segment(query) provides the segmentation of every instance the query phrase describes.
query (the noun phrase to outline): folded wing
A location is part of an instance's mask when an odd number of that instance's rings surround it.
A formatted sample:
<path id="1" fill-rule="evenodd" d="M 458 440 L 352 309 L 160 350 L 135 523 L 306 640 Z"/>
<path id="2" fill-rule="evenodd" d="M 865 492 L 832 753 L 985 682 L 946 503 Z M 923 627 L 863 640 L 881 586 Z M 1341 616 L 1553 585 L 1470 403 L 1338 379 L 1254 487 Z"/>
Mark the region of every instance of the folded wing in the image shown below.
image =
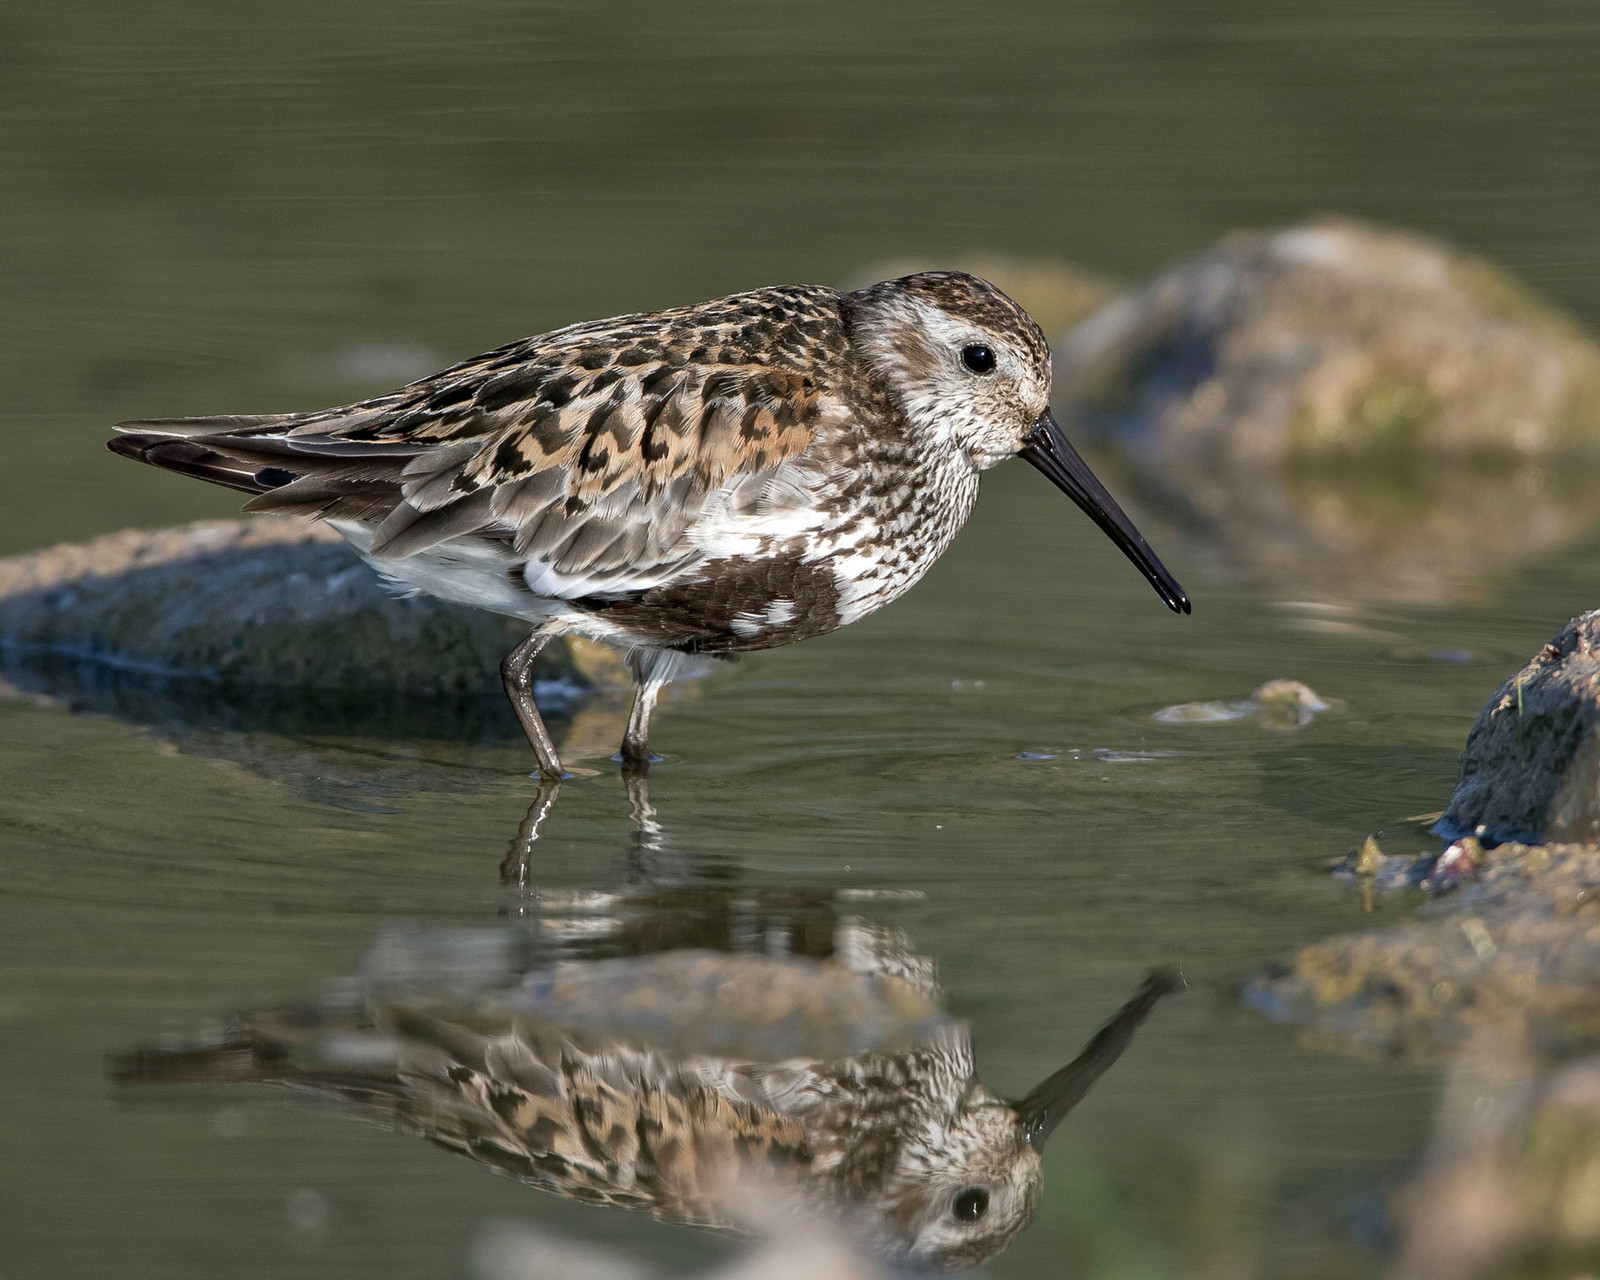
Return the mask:
<path id="1" fill-rule="evenodd" d="M 827 465 L 807 454 L 822 435 L 846 422 L 848 411 L 815 374 L 818 338 L 840 340 L 836 310 L 819 304 L 822 290 L 768 290 L 697 308 L 580 326 L 510 345 L 374 400 L 320 412 L 262 417 L 221 417 L 124 423 L 111 447 L 119 453 L 252 494 L 244 509 L 357 521 L 372 526 L 371 556 L 398 560 L 461 537 L 492 539 L 529 561 L 529 585 L 542 593 L 560 596 L 636 590 L 659 583 L 714 552 L 716 541 L 743 522 L 795 523 L 824 477 Z"/>

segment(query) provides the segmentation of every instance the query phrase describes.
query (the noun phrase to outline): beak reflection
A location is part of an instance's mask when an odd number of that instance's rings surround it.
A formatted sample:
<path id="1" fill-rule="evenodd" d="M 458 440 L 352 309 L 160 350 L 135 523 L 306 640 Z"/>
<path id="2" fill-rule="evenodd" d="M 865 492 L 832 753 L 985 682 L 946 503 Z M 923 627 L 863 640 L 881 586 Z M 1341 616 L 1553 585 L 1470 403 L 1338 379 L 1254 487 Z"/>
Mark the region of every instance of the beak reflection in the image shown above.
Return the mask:
<path id="1" fill-rule="evenodd" d="M 1051 1132 L 1083 1098 L 1095 1082 L 1124 1052 L 1142 1022 L 1161 998 L 1182 988 L 1183 982 L 1174 969 L 1166 968 L 1150 972 L 1139 990 L 1093 1038 L 1079 1056 L 1012 1105 L 1029 1143 L 1040 1152 Z"/>

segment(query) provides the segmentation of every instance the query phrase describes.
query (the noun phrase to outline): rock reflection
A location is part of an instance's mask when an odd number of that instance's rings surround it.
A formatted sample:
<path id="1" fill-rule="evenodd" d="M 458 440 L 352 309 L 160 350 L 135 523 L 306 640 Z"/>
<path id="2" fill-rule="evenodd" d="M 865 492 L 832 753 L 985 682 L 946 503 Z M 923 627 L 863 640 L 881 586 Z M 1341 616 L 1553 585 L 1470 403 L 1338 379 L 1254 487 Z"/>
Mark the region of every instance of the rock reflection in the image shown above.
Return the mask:
<path id="1" fill-rule="evenodd" d="M 1255 464 L 1223 459 L 1140 459 L 1133 468 L 1148 503 L 1179 523 L 1200 553 L 1234 566 L 1258 591 L 1280 600 L 1313 600 L 1350 605 L 1447 605 L 1487 599 L 1498 578 L 1591 536 L 1600 523 L 1600 471 L 1591 464 L 1505 466 L 1387 458 L 1372 460 Z"/>
<path id="2" fill-rule="evenodd" d="M 223 688 L 203 681 L 116 670 L 96 662 L 49 654 L 12 654 L 0 639 L 0 698 L 23 698 L 112 718 L 149 732 L 159 752 L 198 757 L 281 785 L 311 800 L 343 808 L 381 810 L 415 795 L 475 792 L 509 775 L 521 775 L 525 739 L 497 686 L 492 695 L 409 701 L 315 690 Z M 550 729 L 565 758 L 575 762 L 604 760 L 614 752 L 627 718 L 628 700 L 613 689 L 564 688 L 554 682 L 540 691 Z M 693 685 L 672 690 L 673 698 L 693 697 Z M 575 772 L 596 772 L 575 764 Z"/>
<path id="3" fill-rule="evenodd" d="M 221 1041 L 194 1048 L 134 1051 L 112 1063 L 113 1076 L 125 1083 L 272 1083 L 335 1100 L 367 1119 L 421 1137 L 529 1185 L 575 1200 L 649 1212 L 662 1219 L 720 1229 L 757 1230 L 773 1206 L 839 1227 L 894 1264 L 945 1270 L 973 1266 L 1003 1249 L 1036 1212 L 1044 1140 L 1123 1050 L 1155 1003 L 1178 984 L 1171 972 L 1154 972 L 1079 1056 L 1020 1100 L 1004 1101 L 976 1079 L 968 1030 L 945 1015 L 931 960 L 914 954 L 903 934 L 848 913 L 842 894 L 701 883 L 594 894 L 539 893 L 529 918 L 496 930 L 389 930 L 369 953 L 360 972 L 315 1006 L 264 1011 L 240 1018 Z"/>

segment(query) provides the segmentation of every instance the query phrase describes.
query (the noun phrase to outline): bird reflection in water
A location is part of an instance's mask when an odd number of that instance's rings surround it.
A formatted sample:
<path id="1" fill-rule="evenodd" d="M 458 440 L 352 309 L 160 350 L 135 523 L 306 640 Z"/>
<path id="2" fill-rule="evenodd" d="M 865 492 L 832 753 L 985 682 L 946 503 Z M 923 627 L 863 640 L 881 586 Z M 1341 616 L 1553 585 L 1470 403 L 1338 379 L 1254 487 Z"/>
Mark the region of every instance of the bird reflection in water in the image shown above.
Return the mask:
<path id="1" fill-rule="evenodd" d="M 526 918 L 499 930 L 387 931 L 363 963 L 362 975 L 317 1007 L 244 1016 L 222 1042 L 188 1050 L 136 1050 L 111 1064 L 121 1082 L 272 1082 L 338 1101 L 363 1117 L 421 1137 L 526 1183 L 574 1200 L 649 1211 L 664 1220 L 737 1231 L 753 1224 L 742 1207 L 760 1201 L 837 1224 L 896 1265 L 943 1270 L 971 1267 L 1001 1251 L 1035 1215 L 1046 1138 L 1120 1054 L 1157 1001 L 1180 984 L 1172 971 L 1155 971 L 1077 1057 L 1018 1101 L 1004 1101 L 976 1079 L 968 1029 L 945 1016 L 931 961 L 912 953 L 904 934 L 847 913 L 844 894 L 688 883 L 637 886 L 602 895 L 543 895 Z M 641 845 L 661 844 L 642 823 Z"/>

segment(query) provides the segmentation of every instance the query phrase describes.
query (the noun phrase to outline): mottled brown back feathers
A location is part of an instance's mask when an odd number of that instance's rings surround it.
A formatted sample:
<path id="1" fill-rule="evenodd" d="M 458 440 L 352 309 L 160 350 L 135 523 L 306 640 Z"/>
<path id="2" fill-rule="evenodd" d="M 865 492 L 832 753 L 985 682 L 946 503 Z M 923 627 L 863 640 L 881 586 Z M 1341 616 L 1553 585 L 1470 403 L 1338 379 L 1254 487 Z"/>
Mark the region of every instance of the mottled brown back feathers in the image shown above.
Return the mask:
<path id="1" fill-rule="evenodd" d="M 123 424 L 138 434 L 118 441 L 118 451 L 164 466 L 174 438 L 185 440 L 181 469 L 255 494 L 246 509 L 380 520 L 372 552 L 392 556 L 411 554 L 450 536 L 478 532 L 514 541 L 519 551 L 563 553 L 574 572 L 583 568 L 582 546 L 599 553 L 628 538 L 620 525 L 608 536 L 582 527 L 598 503 L 613 522 L 648 524 L 669 517 L 663 498 L 692 515 L 696 503 L 737 475 L 760 475 L 811 446 L 842 371 L 848 369 L 847 338 L 835 290 L 791 285 L 761 290 L 700 305 L 581 324 L 499 348 L 382 397 L 322 412 L 259 418 L 213 418 Z M 196 468 L 200 453 L 212 460 L 208 469 Z"/>

